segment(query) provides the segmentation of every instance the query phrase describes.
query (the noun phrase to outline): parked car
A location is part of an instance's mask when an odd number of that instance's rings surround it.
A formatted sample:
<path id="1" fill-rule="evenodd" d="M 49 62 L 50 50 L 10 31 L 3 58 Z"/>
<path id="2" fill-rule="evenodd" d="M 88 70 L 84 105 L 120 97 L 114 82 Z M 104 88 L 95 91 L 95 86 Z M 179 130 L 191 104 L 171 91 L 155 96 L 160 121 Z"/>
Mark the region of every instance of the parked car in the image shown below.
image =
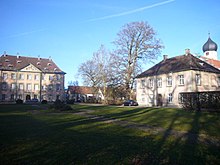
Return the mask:
<path id="1" fill-rule="evenodd" d="M 138 106 L 138 102 L 137 102 L 133 100 L 127 100 L 122 104 L 125 106 Z"/>

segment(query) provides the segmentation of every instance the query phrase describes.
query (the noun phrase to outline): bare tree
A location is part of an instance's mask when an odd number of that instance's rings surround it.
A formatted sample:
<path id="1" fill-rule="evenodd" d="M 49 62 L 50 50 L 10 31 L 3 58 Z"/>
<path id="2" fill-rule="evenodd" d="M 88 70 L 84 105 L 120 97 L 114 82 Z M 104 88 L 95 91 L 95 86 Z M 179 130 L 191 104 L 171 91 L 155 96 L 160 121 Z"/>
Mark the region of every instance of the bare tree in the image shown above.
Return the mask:
<path id="1" fill-rule="evenodd" d="M 161 50 L 163 47 L 160 40 L 155 37 L 156 33 L 152 27 L 146 22 L 131 22 L 133 23 L 126 24 L 122 29 L 117 35 L 118 38 L 114 42 L 114 43 L 117 47 L 117 53 L 121 58 L 121 72 L 124 76 L 123 78 L 125 86 L 125 90 L 127 91 L 127 98 L 131 98 L 131 92 L 134 86 L 135 78 L 137 75 L 141 70 L 141 62 L 151 61 L 157 59 L 158 55 L 159 55 Z"/>
<path id="2" fill-rule="evenodd" d="M 116 81 L 116 80 L 114 72 L 113 73 L 114 67 L 112 66 L 115 66 L 116 56 L 108 51 L 103 45 L 101 45 L 98 51 L 93 53 L 93 55 L 92 59 L 87 61 L 84 63 L 82 63 L 78 70 L 78 75 L 79 73 L 84 81 L 84 84 L 90 86 L 95 87 L 95 89 L 101 90 L 104 97 L 104 103 L 107 103 L 108 94 L 107 92 L 107 88 L 117 82 Z"/>

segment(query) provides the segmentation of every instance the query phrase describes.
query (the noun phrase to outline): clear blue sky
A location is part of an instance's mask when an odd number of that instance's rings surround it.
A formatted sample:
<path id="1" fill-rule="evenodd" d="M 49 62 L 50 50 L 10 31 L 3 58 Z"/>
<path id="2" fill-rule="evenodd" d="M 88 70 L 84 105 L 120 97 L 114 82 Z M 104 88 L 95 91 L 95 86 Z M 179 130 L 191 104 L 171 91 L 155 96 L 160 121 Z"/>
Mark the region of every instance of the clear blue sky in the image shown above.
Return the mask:
<path id="1" fill-rule="evenodd" d="M 0 0 L 0 9 L 1 13 L 0 18 L 1 23 L 0 34 L 0 55 L 7 51 L 7 54 L 16 55 L 18 51 L 20 55 L 35 57 L 49 58 L 49 55 L 61 69 L 67 73 L 65 82 L 66 86 L 70 80 L 81 80 L 74 75 L 76 75 L 79 65 L 92 57 L 93 52 L 97 51 L 102 43 L 110 50 L 113 48 L 112 42 L 116 39 L 116 35 L 124 24 L 135 21 L 146 21 L 158 32 L 157 37 L 161 39 L 165 47 L 160 55 L 167 54 L 171 57 L 182 54 L 186 48 L 190 48 L 192 53 L 198 53 L 202 54 L 202 47 L 208 38 L 208 32 L 210 32 L 212 40 L 218 44 L 220 49 L 220 0 L 124 0 L 113 0 L 109 1 L 105 0 Z M 146 65 L 146 69 L 154 64 Z M 161 58 L 155 62 L 160 62 Z"/>

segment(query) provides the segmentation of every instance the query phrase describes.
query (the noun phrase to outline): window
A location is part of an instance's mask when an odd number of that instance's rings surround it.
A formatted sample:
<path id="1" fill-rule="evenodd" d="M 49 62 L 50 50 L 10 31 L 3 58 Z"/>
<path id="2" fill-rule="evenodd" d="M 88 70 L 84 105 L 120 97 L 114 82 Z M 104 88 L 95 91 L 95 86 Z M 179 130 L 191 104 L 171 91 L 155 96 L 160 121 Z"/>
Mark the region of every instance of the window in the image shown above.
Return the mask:
<path id="1" fill-rule="evenodd" d="M 220 86 L 220 77 L 218 77 L 218 86 Z"/>
<path id="2" fill-rule="evenodd" d="M 172 76 L 168 76 L 167 79 L 167 86 L 172 86 Z"/>
<path id="3" fill-rule="evenodd" d="M 51 83 L 49 86 L 49 90 L 52 90 L 53 89 L 53 85 Z"/>
<path id="4" fill-rule="evenodd" d="M 23 99 L 21 94 L 19 94 L 18 97 L 18 99 Z"/>
<path id="5" fill-rule="evenodd" d="M 34 85 L 34 90 L 39 90 L 39 85 L 37 84 Z"/>
<path id="6" fill-rule="evenodd" d="M 53 76 L 51 74 L 49 77 L 49 80 L 53 80 Z"/>
<path id="7" fill-rule="evenodd" d="M 27 75 L 27 80 L 31 80 L 32 79 L 32 75 L 30 74 Z"/>
<path id="8" fill-rule="evenodd" d="M 178 99 L 179 99 L 179 103 L 183 103 L 184 101 L 183 95 L 180 93 Z"/>
<path id="9" fill-rule="evenodd" d="M 8 76 L 7 73 L 3 73 L 3 80 L 6 80 Z"/>
<path id="10" fill-rule="evenodd" d="M 45 79 L 46 75 L 44 73 L 42 76 L 42 80 L 45 80 L 46 78 Z"/>
<path id="11" fill-rule="evenodd" d="M 20 74 L 19 77 L 20 80 L 24 80 L 24 74 Z"/>
<path id="12" fill-rule="evenodd" d="M 20 83 L 19 86 L 19 90 L 24 90 L 24 84 Z"/>
<path id="13" fill-rule="evenodd" d="M 184 85 L 184 75 L 179 75 L 178 77 L 179 81 L 179 85 Z"/>
<path id="14" fill-rule="evenodd" d="M 46 85 L 42 85 L 42 90 L 46 90 Z"/>
<path id="15" fill-rule="evenodd" d="M 153 103 L 153 94 L 150 94 L 149 97 L 149 103 Z"/>
<path id="16" fill-rule="evenodd" d="M 61 85 L 60 84 L 56 84 L 56 89 L 57 91 L 61 90 Z"/>
<path id="17" fill-rule="evenodd" d="M 201 75 L 200 74 L 196 74 L 195 81 L 196 81 L 196 85 L 201 85 Z"/>
<path id="18" fill-rule="evenodd" d="M 145 88 L 145 80 L 141 80 L 141 88 Z"/>
<path id="19" fill-rule="evenodd" d="M 11 84 L 11 89 L 14 90 L 16 89 L 16 84 L 14 83 Z"/>
<path id="20" fill-rule="evenodd" d="M 168 96 L 168 103 L 172 103 L 173 96 L 172 93 L 169 93 Z"/>
<path id="21" fill-rule="evenodd" d="M 31 84 L 27 84 L 27 90 L 30 91 L 31 89 Z"/>
<path id="22" fill-rule="evenodd" d="M 2 84 L 2 90 L 7 90 L 7 84 L 8 83 L 4 82 Z"/>
<path id="23" fill-rule="evenodd" d="M 35 80 L 39 80 L 39 75 L 35 75 L 34 78 Z"/>
<path id="24" fill-rule="evenodd" d="M 6 94 L 2 94 L 2 100 L 6 100 Z"/>
<path id="25" fill-rule="evenodd" d="M 217 86 L 217 83 L 216 76 L 212 75 L 211 78 L 211 85 L 213 86 Z"/>
<path id="26" fill-rule="evenodd" d="M 149 79 L 149 87 L 151 87 L 152 89 L 153 85 L 153 79 Z"/>
<path id="27" fill-rule="evenodd" d="M 60 80 L 61 79 L 61 75 L 57 74 L 56 76 L 57 80 Z"/>
<path id="28" fill-rule="evenodd" d="M 11 73 L 11 79 L 15 80 L 16 78 L 16 74 L 15 73 Z"/>
<path id="29" fill-rule="evenodd" d="M 162 87 L 162 78 L 158 78 L 157 81 L 157 87 Z"/>
<path id="30" fill-rule="evenodd" d="M 13 94 L 11 94 L 11 96 L 10 100 L 13 101 L 15 99 L 15 95 Z"/>

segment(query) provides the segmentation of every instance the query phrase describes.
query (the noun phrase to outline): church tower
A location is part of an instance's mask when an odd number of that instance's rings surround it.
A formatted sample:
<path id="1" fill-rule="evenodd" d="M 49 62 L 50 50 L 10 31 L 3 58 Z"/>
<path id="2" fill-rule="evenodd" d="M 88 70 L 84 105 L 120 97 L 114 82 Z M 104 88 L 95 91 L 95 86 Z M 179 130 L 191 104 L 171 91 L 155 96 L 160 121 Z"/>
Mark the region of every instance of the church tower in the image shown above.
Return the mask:
<path id="1" fill-rule="evenodd" d="M 217 44 L 213 41 L 211 39 L 209 34 L 209 36 L 208 40 L 203 46 L 204 57 L 209 58 L 207 59 L 211 59 L 218 60 L 217 49 L 218 48 Z"/>

